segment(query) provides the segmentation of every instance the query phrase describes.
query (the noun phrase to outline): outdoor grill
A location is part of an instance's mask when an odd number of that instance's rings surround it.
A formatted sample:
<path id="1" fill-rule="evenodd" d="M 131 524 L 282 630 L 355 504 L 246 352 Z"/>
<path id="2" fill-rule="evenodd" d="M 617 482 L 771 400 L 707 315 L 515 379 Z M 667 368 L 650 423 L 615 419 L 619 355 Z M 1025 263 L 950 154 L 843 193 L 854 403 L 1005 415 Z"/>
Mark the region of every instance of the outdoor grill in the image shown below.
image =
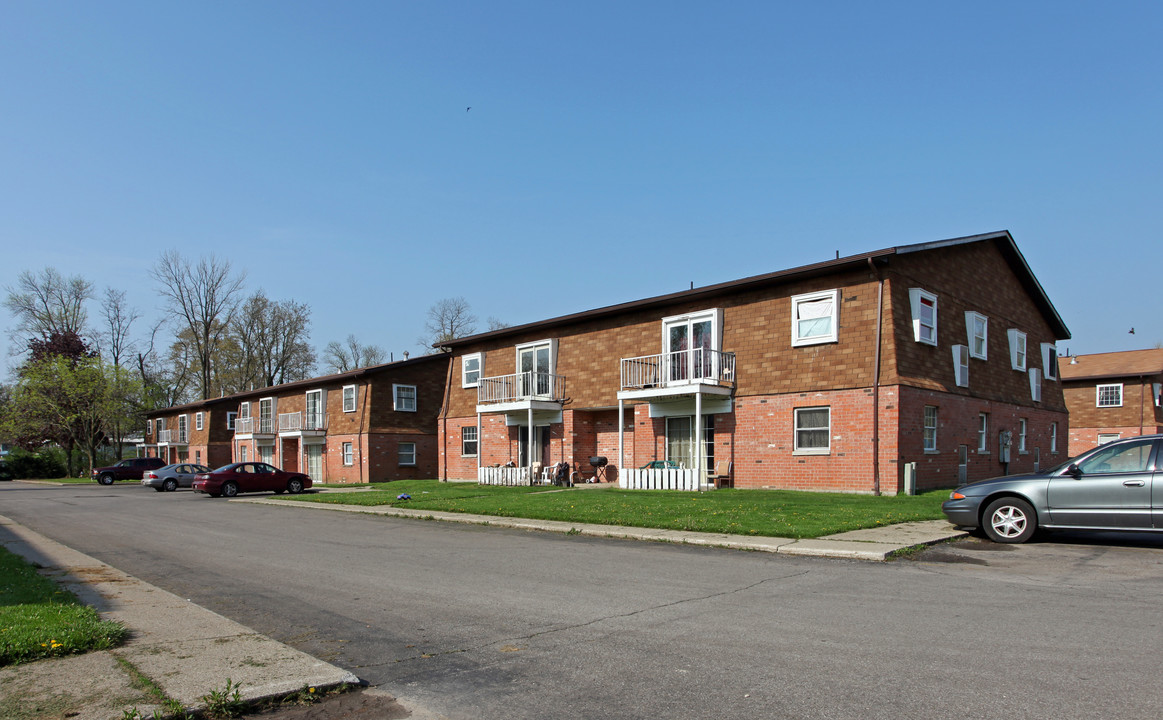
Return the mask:
<path id="1" fill-rule="evenodd" d="M 594 470 L 594 482 L 605 482 L 605 470 L 608 463 L 607 457 L 603 456 L 594 456 L 589 458 L 589 463 Z"/>

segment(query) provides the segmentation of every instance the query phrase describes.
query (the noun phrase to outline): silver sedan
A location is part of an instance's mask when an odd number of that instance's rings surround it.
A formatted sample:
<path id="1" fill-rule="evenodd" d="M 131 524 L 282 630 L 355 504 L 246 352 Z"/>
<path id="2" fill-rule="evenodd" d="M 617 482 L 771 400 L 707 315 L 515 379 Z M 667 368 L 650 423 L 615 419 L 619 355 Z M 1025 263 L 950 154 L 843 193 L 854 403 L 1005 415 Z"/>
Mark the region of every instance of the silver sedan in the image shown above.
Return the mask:
<path id="1" fill-rule="evenodd" d="M 1127 438 L 1099 446 L 1045 472 L 996 478 L 976 482 L 955 489 L 942 507 L 950 522 L 961 527 L 981 529 L 993 541 L 1005 543 L 1020 543 L 1029 540 L 1039 528 L 1052 529 L 1163 532 L 1163 434 Z"/>
<path id="2" fill-rule="evenodd" d="M 189 488 L 198 474 L 210 472 L 212 470 L 204 465 L 192 463 L 178 463 L 165 466 L 159 469 L 147 471 L 143 474 L 142 485 L 152 487 L 159 492 L 166 491 L 173 491 L 180 487 Z"/>

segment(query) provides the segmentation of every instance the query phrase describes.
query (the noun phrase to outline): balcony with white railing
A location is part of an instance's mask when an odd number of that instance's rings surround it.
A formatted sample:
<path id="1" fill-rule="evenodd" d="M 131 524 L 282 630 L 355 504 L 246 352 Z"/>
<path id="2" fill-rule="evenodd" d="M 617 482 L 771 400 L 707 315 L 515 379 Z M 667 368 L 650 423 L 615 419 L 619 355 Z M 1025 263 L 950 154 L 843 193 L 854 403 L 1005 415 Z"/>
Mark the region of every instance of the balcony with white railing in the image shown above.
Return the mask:
<path id="1" fill-rule="evenodd" d="M 478 412 L 492 412 L 531 409 L 560 410 L 565 397 L 565 376 L 541 372 L 523 372 L 509 375 L 481 378 L 478 388 Z"/>
<path id="2" fill-rule="evenodd" d="M 327 418 L 326 413 L 318 412 L 311 412 L 297 411 L 299 412 L 280 413 L 278 417 L 278 431 L 281 436 L 320 436 L 326 434 Z"/>
<path id="3" fill-rule="evenodd" d="M 158 432 L 158 445 L 188 445 L 187 433 L 177 430 L 163 430 Z"/>
<path id="4" fill-rule="evenodd" d="M 275 426 L 272 418 L 258 418 L 251 417 L 247 418 L 236 418 L 235 423 L 235 436 L 273 436 L 275 432 Z"/>
<path id="5" fill-rule="evenodd" d="M 622 358 L 621 363 L 621 398 L 642 398 L 691 394 L 697 392 L 716 395 L 730 395 L 735 390 L 735 354 L 701 348 L 630 358 Z"/>

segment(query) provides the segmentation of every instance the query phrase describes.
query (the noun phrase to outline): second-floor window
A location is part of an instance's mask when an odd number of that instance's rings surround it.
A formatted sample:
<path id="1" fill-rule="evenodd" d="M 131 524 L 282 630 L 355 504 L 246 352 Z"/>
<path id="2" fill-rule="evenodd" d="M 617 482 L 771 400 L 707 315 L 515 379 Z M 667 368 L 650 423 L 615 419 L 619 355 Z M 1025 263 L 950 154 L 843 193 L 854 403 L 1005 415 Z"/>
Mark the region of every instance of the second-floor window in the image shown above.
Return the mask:
<path id="1" fill-rule="evenodd" d="M 147 434 L 153 434 L 153 420 L 151 419 L 147 419 Z"/>
<path id="2" fill-rule="evenodd" d="M 965 313 L 969 352 L 970 356 L 977 359 L 987 360 L 988 318 L 976 312 L 969 311 Z"/>
<path id="3" fill-rule="evenodd" d="M 404 412 L 415 412 L 417 408 L 416 386 L 412 385 L 401 385 L 393 384 L 394 410 Z"/>
<path id="4" fill-rule="evenodd" d="M 188 433 L 188 419 L 186 415 L 180 415 L 178 418 L 178 441 L 185 441 Z"/>
<path id="5" fill-rule="evenodd" d="M 799 346 L 832 342 L 836 342 L 838 337 L 838 290 L 825 291 L 792 296 L 792 346 Z"/>
<path id="6" fill-rule="evenodd" d="M 920 288 L 910 288 L 910 301 L 915 342 L 933 345 L 937 345 L 937 296 Z"/>
<path id="7" fill-rule="evenodd" d="M 342 392 L 342 408 L 344 413 L 354 412 L 356 409 L 356 385 L 348 385 L 343 387 Z"/>
<path id="8" fill-rule="evenodd" d="M 1009 329 L 1008 332 L 1010 348 L 1010 356 L 1012 369 L 1025 372 L 1027 365 L 1027 340 L 1025 332 L 1015 329 Z"/>
<path id="9" fill-rule="evenodd" d="M 1056 380 L 1058 373 L 1058 361 L 1056 349 L 1056 345 L 1052 343 L 1041 343 L 1043 366 L 1043 373 L 1046 380 Z"/>
<path id="10" fill-rule="evenodd" d="M 1096 407 L 1121 407 L 1123 403 L 1122 398 L 1123 384 L 1120 383 L 1116 384 L 1108 384 L 1098 385 L 1096 389 Z"/>
<path id="11" fill-rule="evenodd" d="M 197 412 L 195 415 L 195 429 L 198 431 L 202 431 L 204 426 L 204 412 Z"/>
<path id="12" fill-rule="evenodd" d="M 227 429 L 231 430 L 235 429 L 236 420 L 238 413 L 233 411 L 228 411 L 226 414 Z"/>
<path id="13" fill-rule="evenodd" d="M 955 345 L 953 348 L 953 355 L 955 375 L 955 384 L 959 387 L 969 387 L 969 363 L 970 351 L 968 347 L 964 345 Z"/>
<path id="14" fill-rule="evenodd" d="M 482 373 L 483 357 L 481 353 L 474 353 L 462 357 L 462 387 L 466 388 L 479 386 Z"/>

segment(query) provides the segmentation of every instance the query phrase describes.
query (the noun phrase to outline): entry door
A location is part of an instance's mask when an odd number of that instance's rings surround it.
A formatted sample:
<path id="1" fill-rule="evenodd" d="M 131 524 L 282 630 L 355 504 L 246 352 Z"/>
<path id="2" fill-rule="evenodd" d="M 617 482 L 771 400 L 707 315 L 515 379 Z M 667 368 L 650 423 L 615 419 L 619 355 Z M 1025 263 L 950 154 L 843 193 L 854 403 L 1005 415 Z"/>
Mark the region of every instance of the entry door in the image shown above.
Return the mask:
<path id="1" fill-rule="evenodd" d="M 1080 460 L 1077 465 L 1081 473 L 1076 477 L 1065 473 L 1050 479 L 1047 494 L 1050 514 L 1054 525 L 1087 527 L 1151 528 L 1152 483 L 1151 460 L 1154 440 L 1146 440 L 1103 447 Z"/>
<path id="2" fill-rule="evenodd" d="M 714 329 L 712 319 L 685 318 L 667 323 L 665 334 L 666 340 L 666 362 L 669 368 L 667 378 L 671 381 L 685 381 L 709 377 L 713 374 L 713 359 L 711 351 L 714 347 Z"/>
<path id="3" fill-rule="evenodd" d="M 549 428 L 534 426 L 533 431 L 533 444 L 534 450 L 532 462 L 540 462 L 544 464 L 548 462 L 549 438 Z M 519 465 L 526 468 L 529 464 L 529 458 L 528 427 L 522 425 L 519 429 Z"/>
<path id="4" fill-rule="evenodd" d="M 667 441 L 667 460 L 678 465 L 683 468 L 694 468 L 693 441 L 693 426 L 691 417 L 672 417 L 667 419 L 666 437 Z"/>
<path id="5" fill-rule="evenodd" d="M 259 458 L 261 462 L 267 463 L 273 465 L 274 447 L 270 445 L 259 446 Z"/>
<path id="6" fill-rule="evenodd" d="M 523 395 L 529 395 L 546 396 L 550 395 L 551 353 L 549 344 L 536 345 L 518 349 L 519 370 L 522 374 Z M 531 372 L 533 375 L 524 375 Z"/>
<path id="7" fill-rule="evenodd" d="M 306 465 L 307 473 L 313 482 L 322 482 L 322 469 L 323 445 L 319 444 L 306 445 Z"/>

